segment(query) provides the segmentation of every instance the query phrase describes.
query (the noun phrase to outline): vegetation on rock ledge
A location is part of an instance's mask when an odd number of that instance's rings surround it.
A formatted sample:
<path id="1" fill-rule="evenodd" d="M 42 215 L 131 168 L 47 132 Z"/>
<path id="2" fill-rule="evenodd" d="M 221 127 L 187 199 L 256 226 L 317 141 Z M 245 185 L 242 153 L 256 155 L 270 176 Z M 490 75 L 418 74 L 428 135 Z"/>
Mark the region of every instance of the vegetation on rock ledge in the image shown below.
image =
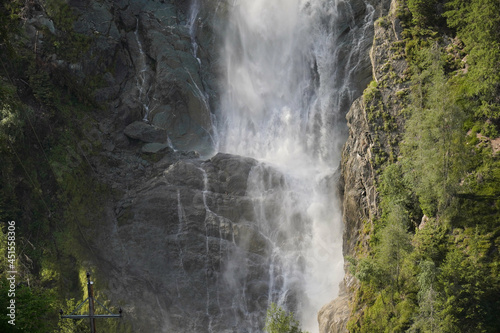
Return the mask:
<path id="1" fill-rule="evenodd" d="M 397 161 L 378 164 L 379 217 L 374 221 L 369 249 L 358 253 L 358 258 L 349 258 L 351 271 L 360 281 L 348 326 L 350 332 L 495 332 L 500 326 L 500 319 L 497 314 L 500 309 L 500 253 L 500 153 L 492 147 L 500 132 L 500 3 L 496 1 L 473 0 L 469 1 L 408 0 L 398 2 L 399 17 L 404 27 L 406 58 L 411 68 L 410 93 L 404 111 L 406 127 L 398 146 L 400 151 Z"/>

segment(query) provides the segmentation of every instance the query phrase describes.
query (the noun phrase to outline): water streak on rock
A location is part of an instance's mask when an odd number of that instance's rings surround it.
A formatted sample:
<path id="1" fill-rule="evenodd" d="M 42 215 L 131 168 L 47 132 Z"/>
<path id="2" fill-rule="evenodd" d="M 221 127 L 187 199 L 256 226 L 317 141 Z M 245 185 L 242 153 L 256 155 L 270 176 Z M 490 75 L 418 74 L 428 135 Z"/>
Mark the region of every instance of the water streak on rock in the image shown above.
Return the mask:
<path id="1" fill-rule="evenodd" d="M 139 92 L 138 101 L 142 104 L 144 111 L 143 121 L 149 122 L 150 104 L 149 96 L 148 96 L 151 85 L 151 75 L 149 67 L 147 63 L 147 57 L 144 51 L 141 40 L 139 34 L 139 19 L 137 19 L 136 28 L 134 32 L 135 37 L 139 52 L 139 56 L 137 58 L 136 70 L 137 80 L 137 87 Z"/>

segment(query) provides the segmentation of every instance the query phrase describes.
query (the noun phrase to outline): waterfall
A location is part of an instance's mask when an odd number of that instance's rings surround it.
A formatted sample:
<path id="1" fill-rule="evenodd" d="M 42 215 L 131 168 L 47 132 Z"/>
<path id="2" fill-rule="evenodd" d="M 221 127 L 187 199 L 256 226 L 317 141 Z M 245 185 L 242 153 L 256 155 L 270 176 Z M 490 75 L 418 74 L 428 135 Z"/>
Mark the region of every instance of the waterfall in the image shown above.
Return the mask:
<path id="1" fill-rule="evenodd" d="M 340 207 L 335 190 L 337 169 L 340 163 L 341 148 L 346 138 L 345 114 L 366 83 L 360 74 L 367 59 L 367 45 L 371 42 L 374 8 L 363 1 L 328 0 L 235 0 L 229 5 L 228 22 L 224 30 L 224 41 L 221 53 L 224 74 L 220 80 L 220 109 L 218 115 L 219 151 L 255 158 L 262 162 L 252 170 L 248 183 L 247 195 L 253 199 L 258 232 L 270 243 L 268 304 L 274 302 L 295 313 L 307 331 L 318 332 L 316 319 L 319 308 L 336 297 L 339 283 L 343 277 L 342 236 L 342 223 Z M 278 180 L 270 177 L 269 166 L 280 171 L 283 177 Z"/>

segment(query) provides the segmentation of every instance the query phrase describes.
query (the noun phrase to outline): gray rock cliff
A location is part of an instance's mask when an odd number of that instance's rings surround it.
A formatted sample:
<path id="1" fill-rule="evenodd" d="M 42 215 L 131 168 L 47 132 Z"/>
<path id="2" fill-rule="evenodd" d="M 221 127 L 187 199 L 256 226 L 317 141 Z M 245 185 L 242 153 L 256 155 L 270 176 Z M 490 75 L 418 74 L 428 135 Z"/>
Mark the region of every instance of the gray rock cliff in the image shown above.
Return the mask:
<path id="1" fill-rule="evenodd" d="M 258 224 L 253 198 L 247 194 L 247 181 L 249 174 L 259 163 L 252 159 L 223 154 L 218 154 L 209 160 L 189 159 L 178 160 L 168 167 L 153 167 L 154 176 L 126 191 L 116 205 L 110 204 L 107 209 L 108 218 L 93 245 L 99 254 L 98 258 L 94 263 L 102 276 L 109 280 L 108 297 L 115 301 L 123 300 L 124 310 L 133 324 L 133 332 L 245 332 L 249 329 L 259 329 L 265 314 L 269 290 L 268 259 L 269 243 Z M 280 175 L 268 168 L 267 177 L 275 177 L 279 183 Z"/>
<path id="2" fill-rule="evenodd" d="M 108 107 L 114 118 L 108 129 L 114 140 L 123 146 L 128 142 L 123 136 L 123 128 L 135 121 L 149 122 L 165 131 L 175 149 L 184 150 L 197 150 L 209 154 L 213 149 L 212 101 L 213 97 L 212 68 L 212 54 L 208 51 L 214 41 L 204 36 L 210 28 L 198 21 L 190 21 L 189 2 L 144 0 L 90 1 L 68 1 L 75 20 L 72 33 L 85 37 L 89 42 L 87 47 L 77 50 L 79 58 L 76 63 L 63 53 L 46 54 L 45 50 L 49 50 L 51 38 L 58 38 L 67 31 L 58 31 L 47 12 L 41 7 L 28 22 L 27 31 L 33 43 L 38 47 L 40 60 L 50 71 L 59 71 L 70 86 L 79 86 L 79 90 L 88 90 L 97 105 Z M 102 118 L 110 118 L 107 112 Z"/>
<path id="3" fill-rule="evenodd" d="M 374 39 L 370 52 L 372 76 L 373 80 L 362 96 L 353 103 L 346 117 L 349 130 L 349 135 L 343 149 L 341 170 L 342 174 L 340 186 L 343 190 L 344 243 L 343 248 L 344 256 L 357 257 L 368 245 L 368 237 L 363 230 L 372 228 L 372 220 L 378 215 L 376 182 L 377 176 L 377 168 L 382 159 L 396 158 L 398 153 L 397 148 L 390 145 L 399 134 L 404 125 L 400 112 L 399 96 L 406 94 L 405 73 L 407 65 L 397 51 L 400 44 L 402 29 L 396 16 L 396 4 L 393 0 L 388 11 L 383 10 L 380 17 L 375 23 Z M 356 289 L 356 279 L 346 271 L 346 275 L 340 288 L 339 297 L 323 307 L 319 314 L 320 332 L 328 333 L 347 332 L 346 325 L 351 315 L 349 305 Z M 381 129 L 390 127 L 390 131 Z M 382 106 L 377 104 L 382 100 Z"/>

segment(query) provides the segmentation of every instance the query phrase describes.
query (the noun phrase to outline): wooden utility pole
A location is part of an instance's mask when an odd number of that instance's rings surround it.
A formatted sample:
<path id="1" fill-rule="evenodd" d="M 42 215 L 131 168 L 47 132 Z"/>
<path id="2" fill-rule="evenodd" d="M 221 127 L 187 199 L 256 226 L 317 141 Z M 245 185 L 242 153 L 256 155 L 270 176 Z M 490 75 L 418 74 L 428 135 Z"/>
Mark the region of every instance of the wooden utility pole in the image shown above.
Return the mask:
<path id="1" fill-rule="evenodd" d="M 93 287 L 93 283 L 90 279 L 90 275 L 91 274 L 87 273 L 88 283 L 88 287 L 89 307 L 89 312 L 91 331 L 92 333 L 96 333 L 95 319 L 94 316 L 94 300 Z"/>
<path id="2" fill-rule="evenodd" d="M 91 273 L 87 272 L 87 276 L 88 298 L 79 305 L 73 311 L 70 315 L 63 315 L 63 311 L 60 309 L 60 314 L 62 319 L 80 319 L 89 318 L 90 322 L 91 333 L 97 333 L 96 329 L 95 318 L 122 318 L 122 308 L 119 309 L 119 314 L 114 314 L 108 309 L 104 305 L 94 298 L 93 283 L 90 279 L 90 274 Z M 88 301 L 89 307 L 89 315 L 78 315 L 74 314 Z M 94 300 L 108 313 L 101 315 L 95 315 L 95 305 Z"/>

